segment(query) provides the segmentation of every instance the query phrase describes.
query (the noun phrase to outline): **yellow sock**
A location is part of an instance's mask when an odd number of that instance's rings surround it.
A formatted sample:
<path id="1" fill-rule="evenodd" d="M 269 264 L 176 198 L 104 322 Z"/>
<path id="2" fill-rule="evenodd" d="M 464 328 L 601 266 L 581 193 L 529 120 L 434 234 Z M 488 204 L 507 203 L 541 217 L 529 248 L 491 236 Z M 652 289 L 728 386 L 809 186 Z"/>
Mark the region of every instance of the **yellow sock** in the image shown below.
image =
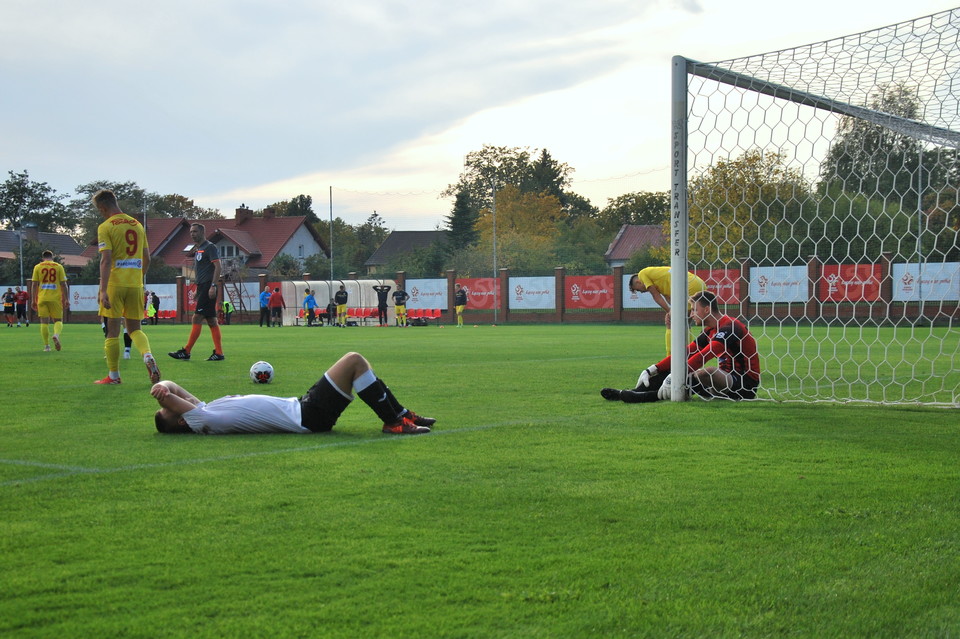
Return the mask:
<path id="1" fill-rule="evenodd" d="M 40 323 L 40 332 L 43 342 L 45 346 L 49 346 L 49 325 L 46 323 Z"/>
<path id="2" fill-rule="evenodd" d="M 666 353 L 669 356 L 671 353 L 671 339 L 672 329 L 667 328 L 665 333 Z"/>
<path id="3" fill-rule="evenodd" d="M 141 354 L 150 353 L 151 349 L 149 341 L 145 333 L 141 330 L 136 330 L 129 334 L 133 343 Z"/>
<path id="4" fill-rule="evenodd" d="M 61 334 L 63 325 L 62 321 L 59 320 L 54 322 L 53 330 L 53 334 L 58 336 Z"/>
<path id="5" fill-rule="evenodd" d="M 115 373 L 119 371 L 120 349 L 119 345 L 120 341 L 119 338 L 106 338 L 104 342 L 104 347 L 108 369 L 111 372 Z"/>

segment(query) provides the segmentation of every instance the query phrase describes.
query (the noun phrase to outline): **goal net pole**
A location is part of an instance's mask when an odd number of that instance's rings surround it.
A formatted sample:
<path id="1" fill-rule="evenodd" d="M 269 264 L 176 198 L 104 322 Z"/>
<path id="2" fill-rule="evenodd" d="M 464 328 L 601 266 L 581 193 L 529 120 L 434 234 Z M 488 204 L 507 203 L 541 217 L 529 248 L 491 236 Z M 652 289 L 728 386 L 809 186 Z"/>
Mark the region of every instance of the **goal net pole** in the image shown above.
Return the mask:
<path id="1" fill-rule="evenodd" d="M 671 184 L 670 233 L 669 241 L 671 260 L 671 287 L 670 296 L 671 318 L 670 324 L 671 330 L 671 400 L 684 401 L 687 397 L 686 383 L 680 380 L 686 380 L 686 351 L 688 332 L 688 258 L 689 226 L 687 184 L 687 134 L 688 118 L 687 59 L 676 55 L 673 59 L 672 78 L 672 90 L 671 163 L 670 168 Z"/>

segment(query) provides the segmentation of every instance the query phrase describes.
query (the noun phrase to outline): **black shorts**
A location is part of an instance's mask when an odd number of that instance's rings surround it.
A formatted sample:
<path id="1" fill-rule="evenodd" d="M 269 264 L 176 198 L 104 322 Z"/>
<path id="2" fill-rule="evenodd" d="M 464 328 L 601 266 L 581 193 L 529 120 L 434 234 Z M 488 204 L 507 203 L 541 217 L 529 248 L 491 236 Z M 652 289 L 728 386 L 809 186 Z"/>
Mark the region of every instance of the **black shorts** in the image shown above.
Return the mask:
<path id="1" fill-rule="evenodd" d="M 759 386 L 759 381 L 751 377 L 732 371 L 729 374 L 731 378 L 732 385 L 725 393 L 730 399 L 739 400 L 747 400 L 756 398 L 756 390 Z"/>
<path id="2" fill-rule="evenodd" d="M 351 401 L 336 389 L 325 375 L 300 398 L 301 410 L 301 425 L 314 432 L 325 432 L 330 431 L 343 411 L 347 408 Z"/>
<path id="3" fill-rule="evenodd" d="M 198 283 L 196 291 L 196 303 L 195 314 L 201 315 L 205 318 L 213 318 L 217 316 L 216 299 L 216 293 L 212 301 L 209 295 L 209 289 L 216 286 L 208 283 Z"/>

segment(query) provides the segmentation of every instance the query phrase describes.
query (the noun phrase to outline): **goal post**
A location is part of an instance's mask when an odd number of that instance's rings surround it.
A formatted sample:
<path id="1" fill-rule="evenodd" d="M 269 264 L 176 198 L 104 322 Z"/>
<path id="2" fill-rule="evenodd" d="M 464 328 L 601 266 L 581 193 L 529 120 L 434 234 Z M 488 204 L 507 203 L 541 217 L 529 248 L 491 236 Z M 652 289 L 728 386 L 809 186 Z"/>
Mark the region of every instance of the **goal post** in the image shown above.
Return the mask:
<path id="1" fill-rule="evenodd" d="M 697 272 L 717 294 L 726 314 L 743 320 L 757 339 L 763 369 L 759 400 L 900 403 L 960 407 L 960 15 L 960 8 L 828 41 L 716 63 L 702 63 L 677 56 L 673 60 L 669 242 L 672 273 Z M 687 313 L 686 277 L 671 278 L 672 353 L 683 352 Z M 684 379 L 683 358 L 673 359 L 672 379 Z M 673 400 L 683 400 L 687 389 L 674 383 Z"/>

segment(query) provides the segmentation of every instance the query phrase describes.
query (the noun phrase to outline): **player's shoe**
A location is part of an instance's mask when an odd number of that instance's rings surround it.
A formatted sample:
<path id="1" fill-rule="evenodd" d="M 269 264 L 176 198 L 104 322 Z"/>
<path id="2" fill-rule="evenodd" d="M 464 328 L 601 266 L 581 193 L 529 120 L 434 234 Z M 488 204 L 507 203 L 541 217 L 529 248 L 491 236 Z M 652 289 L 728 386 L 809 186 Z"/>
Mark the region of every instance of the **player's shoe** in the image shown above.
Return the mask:
<path id="1" fill-rule="evenodd" d="M 431 432 L 429 427 L 423 426 L 419 426 L 406 417 L 402 417 L 394 422 L 389 424 L 385 423 L 381 432 L 388 434 L 425 434 Z"/>
<path id="2" fill-rule="evenodd" d="M 45 345 L 43 351 L 46 352 L 51 352 L 51 348 L 50 345 Z"/>
<path id="3" fill-rule="evenodd" d="M 125 360 L 129 360 L 130 358 L 130 352 L 125 350 L 123 353 L 122 358 Z"/>
<path id="4" fill-rule="evenodd" d="M 621 390 L 617 389 L 609 388 L 603 388 L 600 392 L 601 396 L 605 399 L 612 401 L 617 401 L 621 400 Z"/>
<path id="5" fill-rule="evenodd" d="M 225 360 L 225 356 L 223 354 L 219 354 L 214 351 L 213 350 L 212 356 L 208 357 L 206 361 L 223 361 Z"/>
<path id="6" fill-rule="evenodd" d="M 169 352 L 168 355 L 172 358 L 180 360 L 190 360 L 190 353 L 182 348 L 174 352 Z"/>
<path id="7" fill-rule="evenodd" d="M 412 411 L 408 410 L 405 416 L 408 420 L 412 421 L 415 425 L 420 426 L 424 426 L 428 427 L 434 425 L 437 420 L 433 418 L 421 416 Z"/>
<path id="8" fill-rule="evenodd" d="M 59 338 L 58 335 L 53 335 L 52 338 L 53 343 L 56 351 L 60 351 L 61 349 L 61 343 Z"/>
<path id="9" fill-rule="evenodd" d="M 148 353 L 143 355 L 143 361 L 148 372 L 151 383 L 155 384 L 159 382 L 161 378 L 160 372 L 154 357 L 153 357 L 151 353 Z"/>
<path id="10" fill-rule="evenodd" d="M 114 379 L 108 375 L 104 378 L 96 381 L 93 383 L 100 385 L 117 385 L 121 384 L 120 378 Z"/>

